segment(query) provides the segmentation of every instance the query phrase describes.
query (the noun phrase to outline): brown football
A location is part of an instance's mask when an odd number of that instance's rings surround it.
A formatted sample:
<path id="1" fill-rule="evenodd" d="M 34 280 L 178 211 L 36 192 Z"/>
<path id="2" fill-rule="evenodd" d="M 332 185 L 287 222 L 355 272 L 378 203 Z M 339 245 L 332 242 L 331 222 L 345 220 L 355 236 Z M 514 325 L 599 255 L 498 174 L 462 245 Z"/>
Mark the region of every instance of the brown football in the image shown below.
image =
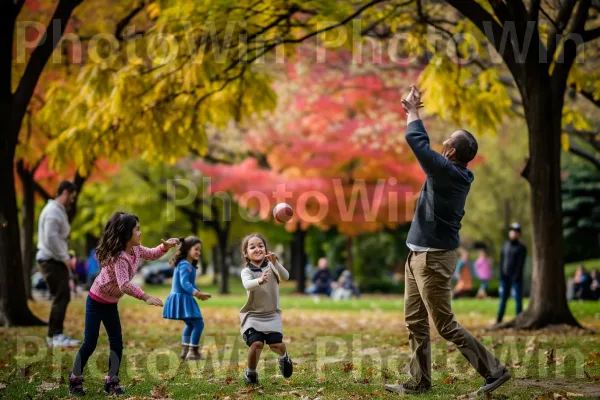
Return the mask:
<path id="1" fill-rule="evenodd" d="M 279 203 L 274 207 L 273 211 L 273 215 L 275 219 L 279 222 L 284 223 L 290 221 L 293 216 L 293 210 L 289 204 L 285 203 Z"/>

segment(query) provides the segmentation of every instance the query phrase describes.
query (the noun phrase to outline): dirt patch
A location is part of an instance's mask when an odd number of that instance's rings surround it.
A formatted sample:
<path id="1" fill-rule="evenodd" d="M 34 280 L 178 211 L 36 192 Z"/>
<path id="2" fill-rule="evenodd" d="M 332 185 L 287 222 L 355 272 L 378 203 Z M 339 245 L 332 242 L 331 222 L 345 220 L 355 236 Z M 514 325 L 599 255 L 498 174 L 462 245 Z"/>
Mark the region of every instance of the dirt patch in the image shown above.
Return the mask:
<path id="1" fill-rule="evenodd" d="M 581 381 L 577 382 L 570 381 L 566 379 L 533 379 L 529 378 L 517 379 L 512 378 L 509 382 L 514 388 L 539 388 L 548 391 L 555 391 L 558 393 L 562 393 L 566 392 L 576 394 L 580 394 L 586 396 L 596 396 L 600 397 L 600 384 L 591 382 L 585 382 Z"/>

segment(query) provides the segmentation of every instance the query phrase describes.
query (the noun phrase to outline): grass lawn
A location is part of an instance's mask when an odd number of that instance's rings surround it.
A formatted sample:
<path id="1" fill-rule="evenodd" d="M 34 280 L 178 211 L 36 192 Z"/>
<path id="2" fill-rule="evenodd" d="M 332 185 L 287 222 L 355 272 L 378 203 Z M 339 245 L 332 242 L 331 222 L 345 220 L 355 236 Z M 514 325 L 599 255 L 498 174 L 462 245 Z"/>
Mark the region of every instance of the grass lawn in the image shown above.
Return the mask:
<path id="1" fill-rule="evenodd" d="M 131 298 L 124 298 L 119 305 L 123 328 L 125 354 L 120 375 L 129 399 L 222 399 L 229 398 L 350 399 L 393 398 L 398 396 L 385 392 L 383 385 L 405 379 L 403 368 L 409 356 L 408 333 L 403 320 L 403 299 L 395 296 L 366 296 L 358 300 L 342 302 L 292 295 L 293 285 L 282 286 L 281 306 L 284 312 L 284 338 L 296 368 L 290 380 L 280 377 L 274 352 L 264 351 L 259 365 L 260 387 L 248 390 L 243 384 L 242 374 L 245 369 L 247 349 L 240 336 L 238 312 L 246 298 L 239 285 L 232 282 L 232 295 L 216 297 L 200 304 L 206 325 L 201 344 L 205 360 L 185 364 L 178 360 L 180 334 L 183 322 L 163 320 L 161 310 Z M 569 329 L 552 329 L 534 332 L 486 331 L 496 314 L 497 300 L 460 299 L 452 303 L 457 319 L 482 341 L 509 367 L 514 378 L 493 394 L 493 399 L 555 399 L 558 392 L 566 398 L 574 397 L 591 399 L 600 397 L 600 341 L 594 333 Z M 0 397 L 11 399 L 38 398 L 69 398 L 65 381 L 77 350 L 48 350 L 44 344 L 45 328 L 0 328 Z M 464 398 L 480 386 L 482 380 L 463 358 L 455 346 L 444 342 L 434 330 L 432 334 L 433 388 L 429 393 L 413 398 L 433 399 Z M 87 398 L 104 398 L 101 382 L 106 368 L 108 347 L 106 335 L 102 330 L 97 350 L 85 370 Z M 573 302 L 570 307 L 579 320 L 588 328 L 600 330 L 600 302 Z M 69 308 L 65 331 L 76 338 L 83 338 L 84 297 L 73 300 Z M 35 313 L 46 319 L 49 307 L 45 301 L 30 304 Z M 171 289 L 166 286 L 145 289 L 164 298 Z M 508 317 L 514 316 L 514 302 L 509 302 Z M 201 285 L 207 292 L 216 293 L 215 287 Z"/>

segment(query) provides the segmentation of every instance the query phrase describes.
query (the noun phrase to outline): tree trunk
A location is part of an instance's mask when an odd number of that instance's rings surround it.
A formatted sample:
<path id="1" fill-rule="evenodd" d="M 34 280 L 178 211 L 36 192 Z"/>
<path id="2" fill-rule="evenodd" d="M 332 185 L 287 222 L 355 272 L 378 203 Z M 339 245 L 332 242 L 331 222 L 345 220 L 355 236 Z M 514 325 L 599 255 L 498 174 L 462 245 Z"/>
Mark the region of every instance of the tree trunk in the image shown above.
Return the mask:
<path id="1" fill-rule="evenodd" d="M 353 243 L 353 237 L 349 236 L 346 239 L 346 251 L 347 255 L 346 262 L 346 269 L 352 273 L 354 273 L 353 268 L 353 255 L 352 251 Z"/>
<path id="2" fill-rule="evenodd" d="M 289 252 L 289 273 L 290 276 L 289 279 L 294 281 L 298 279 L 297 272 L 298 272 L 293 266 L 293 261 L 292 263 L 293 255 L 293 243 L 286 245 L 286 253 Z M 282 264 L 285 265 L 287 264 Z"/>
<path id="3" fill-rule="evenodd" d="M 222 231 L 217 234 L 218 240 L 219 255 L 220 281 L 220 285 L 219 294 L 228 294 L 229 292 L 228 277 L 229 279 L 229 267 L 227 264 L 227 257 L 228 235 L 228 231 Z"/>
<path id="4" fill-rule="evenodd" d="M 569 309 L 566 296 L 566 287 L 564 269 L 564 253 L 562 235 L 562 217 L 560 169 L 561 135 L 561 122 L 562 98 L 564 92 L 553 97 L 547 85 L 542 85 L 532 91 L 525 108 L 529 132 L 529 144 L 530 158 L 522 174 L 530 183 L 531 194 L 533 237 L 533 263 L 531 293 L 528 308 L 514 320 L 507 323 L 506 326 L 521 329 L 538 329 L 547 325 L 562 324 L 580 326 Z"/>
<path id="5" fill-rule="evenodd" d="M 295 271 L 296 279 L 296 292 L 300 293 L 304 293 L 306 288 L 306 280 L 305 267 L 307 262 L 307 258 L 305 250 L 305 245 L 306 231 L 302 230 L 298 225 L 298 229 L 294 233 L 293 242 L 291 248 L 291 269 Z"/>
<path id="6" fill-rule="evenodd" d="M 77 187 L 77 191 L 78 195 L 75 197 L 75 201 L 71 205 L 67 211 L 68 217 L 71 224 L 75 217 L 77 213 L 77 205 L 79 196 L 87 179 L 87 176 L 83 176 L 76 172 L 73 182 Z"/>
<path id="7" fill-rule="evenodd" d="M 2 183 L 0 201 L 0 326 L 40 326 L 46 324 L 30 312 L 27 302 L 27 295 L 24 283 L 24 275 L 21 254 L 19 227 L 13 167 L 16 142 L 9 140 L 10 135 L 6 128 L 5 122 L 0 137 L 0 182 Z M 1 113 L 10 120 L 10 116 L 5 109 Z M 5 108 L 6 104 L 1 104 L 1 108 Z"/>
<path id="8" fill-rule="evenodd" d="M 21 210 L 21 231 L 20 240 L 22 256 L 23 270 L 23 276 L 26 294 L 28 299 L 32 300 L 31 274 L 34 264 L 34 255 L 35 253 L 33 239 L 34 231 L 35 209 L 35 189 L 34 185 L 33 172 L 25 167 L 23 160 L 19 160 L 17 164 L 17 170 L 21 183 L 23 192 Z"/>
<path id="9" fill-rule="evenodd" d="M 218 246 L 213 246 L 212 249 L 213 271 L 213 276 L 212 285 L 214 286 L 218 286 L 219 268 L 220 263 L 219 258 L 220 258 Z"/>

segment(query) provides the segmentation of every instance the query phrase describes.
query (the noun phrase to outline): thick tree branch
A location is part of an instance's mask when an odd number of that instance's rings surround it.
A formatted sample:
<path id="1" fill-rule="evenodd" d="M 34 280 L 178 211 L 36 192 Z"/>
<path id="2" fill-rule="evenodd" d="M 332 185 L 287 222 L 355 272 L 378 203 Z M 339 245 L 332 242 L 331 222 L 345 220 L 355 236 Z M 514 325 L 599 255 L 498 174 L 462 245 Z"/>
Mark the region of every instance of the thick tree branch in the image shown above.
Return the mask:
<path id="1" fill-rule="evenodd" d="M 576 136 L 580 138 L 588 143 L 593 146 L 596 150 L 600 152 L 600 132 L 586 131 L 581 131 L 576 129 L 571 126 L 568 126 L 563 129 L 565 133 Z"/>
<path id="2" fill-rule="evenodd" d="M 534 21 L 538 20 L 539 13 L 541 9 L 540 0 L 532 0 L 531 2 L 530 9 L 528 15 L 528 19 Z"/>
<path id="3" fill-rule="evenodd" d="M 562 96 L 566 87 L 566 82 L 571 68 L 577 54 L 577 43 L 572 40 L 568 40 L 568 34 L 566 40 L 563 40 L 562 49 L 563 54 L 560 54 L 556 62 L 552 75 L 552 81 L 554 92 Z M 582 33 L 588 16 L 591 0 L 581 0 L 578 5 L 569 34 L 577 35 Z"/>
<path id="4" fill-rule="evenodd" d="M 574 154 L 592 163 L 596 168 L 600 170 L 600 158 L 588 151 L 579 146 L 572 138 L 569 138 L 569 151 Z"/>
<path id="5" fill-rule="evenodd" d="M 600 37 L 600 27 L 584 31 L 582 34 L 583 41 L 586 42 L 594 40 Z"/>
<path id="6" fill-rule="evenodd" d="M 550 62 L 553 58 L 557 48 L 559 41 L 559 35 L 561 35 L 566 27 L 576 4 L 576 0 L 567 0 L 562 6 L 559 11 L 554 27 L 549 31 L 547 45 L 548 59 Z"/>
<path id="7" fill-rule="evenodd" d="M 118 40 L 124 39 L 122 35 L 124 30 L 131 21 L 138 13 L 144 9 L 144 2 L 141 2 L 138 6 L 133 9 L 122 19 L 116 24 L 115 35 Z"/>
<path id="8" fill-rule="evenodd" d="M 40 186 L 38 182 L 34 180 L 33 185 L 35 192 L 39 195 L 46 201 L 50 200 L 52 198 L 50 194 L 42 187 Z"/>
<path id="9" fill-rule="evenodd" d="M 493 44 L 497 51 L 501 55 L 516 81 L 521 81 L 523 78 L 523 66 L 517 63 L 514 54 L 512 43 L 507 40 L 505 48 L 501 48 L 503 28 L 482 6 L 474 2 L 466 2 L 459 0 L 447 0 L 448 3 L 472 22 L 487 38 L 489 42 Z"/>
<path id="10" fill-rule="evenodd" d="M 528 20 L 529 15 L 526 8 L 523 0 L 513 0 L 505 2 L 511 11 L 511 13 L 516 20 L 524 22 Z M 538 5 L 539 7 L 539 0 L 537 0 Z"/>
<path id="11" fill-rule="evenodd" d="M 83 0 L 60 0 L 42 38 L 37 46 L 33 51 L 13 98 L 12 115 L 13 119 L 12 134 L 16 141 L 26 110 L 40 76 L 54 49 L 61 38 L 73 11 Z"/>
<path id="12" fill-rule="evenodd" d="M 507 5 L 501 0 L 488 0 L 499 20 L 502 25 L 508 21 L 514 21 L 516 17 L 512 15 Z M 515 1 L 521 1 L 517 0 Z"/>
<path id="13" fill-rule="evenodd" d="M 590 92 L 582 90 L 578 92 L 581 95 L 589 101 L 595 105 L 600 108 L 600 99 L 596 99 L 594 95 Z M 575 89 L 575 87 L 573 84 L 572 88 Z"/>

